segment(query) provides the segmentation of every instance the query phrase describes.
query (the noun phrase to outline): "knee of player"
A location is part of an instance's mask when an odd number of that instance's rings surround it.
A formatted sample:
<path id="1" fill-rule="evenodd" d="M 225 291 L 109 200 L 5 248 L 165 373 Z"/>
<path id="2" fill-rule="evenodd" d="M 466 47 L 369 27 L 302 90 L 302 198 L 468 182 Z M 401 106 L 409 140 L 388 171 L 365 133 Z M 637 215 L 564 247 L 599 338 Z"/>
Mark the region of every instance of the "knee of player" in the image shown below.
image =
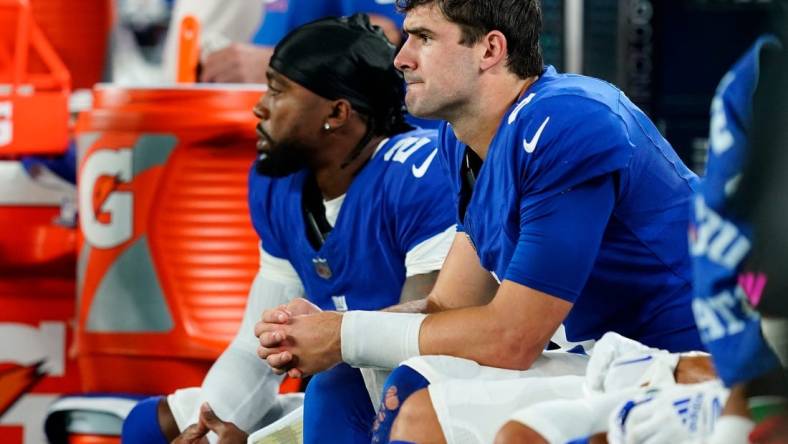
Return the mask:
<path id="1" fill-rule="evenodd" d="M 342 396 L 336 388 L 341 385 L 342 381 L 337 381 L 335 375 L 326 372 L 322 372 L 315 375 L 311 378 L 305 392 L 305 403 L 312 405 L 330 405 L 337 401 L 337 396 Z"/>
<path id="2" fill-rule="evenodd" d="M 402 405 L 392 428 L 391 436 L 391 440 L 401 440 L 417 442 L 441 442 L 443 438 L 439 423 L 431 402 L 428 389 L 421 389 L 409 397 Z"/>
<path id="3" fill-rule="evenodd" d="M 516 421 L 509 421 L 499 430 L 495 437 L 494 444 L 507 444 L 518 443 L 541 444 L 547 444 L 547 442 L 542 436 L 532 429 L 521 423 Z"/>
<path id="4" fill-rule="evenodd" d="M 166 404 L 166 398 L 162 397 L 151 397 L 138 402 L 129 412 L 124 421 L 122 427 L 122 439 L 124 443 L 165 443 L 177 436 L 177 425 L 175 431 L 175 436 L 168 436 L 173 434 L 160 424 L 161 420 L 160 415 L 160 405 L 162 402 Z"/>
<path id="5" fill-rule="evenodd" d="M 391 372 L 386 381 L 384 388 L 385 389 L 384 398 L 391 400 L 391 395 L 396 395 L 397 399 L 397 404 L 401 404 L 404 401 L 412 394 L 421 389 L 425 388 L 429 385 L 429 381 L 421 374 L 409 366 L 405 365 L 400 365 Z M 390 410 L 394 410 L 398 407 L 392 407 L 387 406 Z"/>

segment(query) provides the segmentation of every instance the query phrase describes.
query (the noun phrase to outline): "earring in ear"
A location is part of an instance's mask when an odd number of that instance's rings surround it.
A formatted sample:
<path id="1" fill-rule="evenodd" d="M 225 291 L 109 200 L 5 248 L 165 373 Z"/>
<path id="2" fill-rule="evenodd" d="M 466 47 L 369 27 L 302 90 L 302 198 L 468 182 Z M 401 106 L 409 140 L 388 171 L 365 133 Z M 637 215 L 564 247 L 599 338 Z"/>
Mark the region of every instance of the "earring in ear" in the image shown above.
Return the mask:
<path id="1" fill-rule="evenodd" d="M 323 129 L 327 131 L 331 130 L 331 127 L 329 123 L 327 122 L 325 122 L 323 126 Z"/>

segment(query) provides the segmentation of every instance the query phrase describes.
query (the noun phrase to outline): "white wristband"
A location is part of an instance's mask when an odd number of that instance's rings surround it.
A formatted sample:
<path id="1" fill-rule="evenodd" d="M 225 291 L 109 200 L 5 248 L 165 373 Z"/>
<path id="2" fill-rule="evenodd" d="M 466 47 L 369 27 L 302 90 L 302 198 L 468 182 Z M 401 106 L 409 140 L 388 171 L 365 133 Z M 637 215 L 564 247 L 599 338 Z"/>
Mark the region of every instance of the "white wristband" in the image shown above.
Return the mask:
<path id="1" fill-rule="evenodd" d="M 751 419 L 734 415 L 725 415 L 719 417 L 715 425 L 712 435 L 708 441 L 709 444 L 737 444 L 749 442 L 749 435 L 755 425 Z"/>
<path id="2" fill-rule="evenodd" d="M 341 327 L 341 349 L 343 361 L 355 367 L 374 367 L 386 369 L 392 369 L 408 358 L 419 356 L 419 334 L 421 325 L 427 314 L 395 313 L 372 311 L 349 311 L 343 315 Z"/>

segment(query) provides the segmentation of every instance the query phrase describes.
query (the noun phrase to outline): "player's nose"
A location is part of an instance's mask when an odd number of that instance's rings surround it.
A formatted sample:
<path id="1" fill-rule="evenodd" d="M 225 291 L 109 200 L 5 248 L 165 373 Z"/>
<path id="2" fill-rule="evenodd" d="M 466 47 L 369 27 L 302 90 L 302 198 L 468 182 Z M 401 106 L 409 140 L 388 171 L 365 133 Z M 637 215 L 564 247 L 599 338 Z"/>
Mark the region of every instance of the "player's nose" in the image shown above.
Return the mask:
<path id="1" fill-rule="evenodd" d="M 260 99 L 253 108 L 253 113 L 258 119 L 263 120 L 267 120 L 270 116 L 270 112 L 267 106 L 265 106 L 265 96 L 260 98 Z"/>
<path id="2" fill-rule="evenodd" d="M 414 55 L 412 47 L 412 40 L 410 36 L 408 36 L 405 42 L 395 57 L 394 62 L 393 62 L 396 69 L 403 72 L 407 71 L 411 71 L 416 68 L 416 64 Z"/>

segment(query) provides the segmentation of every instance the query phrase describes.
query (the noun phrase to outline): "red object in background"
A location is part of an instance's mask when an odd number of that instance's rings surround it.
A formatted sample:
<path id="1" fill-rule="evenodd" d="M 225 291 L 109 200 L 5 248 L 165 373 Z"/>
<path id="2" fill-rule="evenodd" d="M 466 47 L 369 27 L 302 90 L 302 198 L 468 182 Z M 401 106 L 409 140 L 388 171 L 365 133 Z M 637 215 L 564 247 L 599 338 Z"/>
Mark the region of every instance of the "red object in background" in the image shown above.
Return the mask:
<path id="1" fill-rule="evenodd" d="M 76 230 L 54 225 L 53 220 L 59 215 L 59 208 L 50 206 L 0 206 L 0 262 L 0 326 L 18 325 L 37 329 L 44 323 L 54 323 L 62 326 L 63 336 L 56 358 L 62 358 L 63 374 L 56 376 L 49 374 L 32 388 L 31 393 L 56 394 L 79 390 L 79 381 L 75 359 L 69 357 L 68 348 L 73 342 L 73 325 L 75 312 L 76 250 Z M 7 344 L 14 344 L 14 338 L 4 338 Z"/>
<path id="2" fill-rule="evenodd" d="M 68 134 L 68 99 L 70 92 L 70 74 L 33 18 L 28 0 L 0 0 L 0 86 L 0 141 L 0 156 L 62 152 L 66 149 Z M 42 121 L 46 122 L 46 130 L 42 131 Z"/>
<path id="3" fill-rule="evenodd" d="M 47 279 L 53 277 L 75 281 L 77 235 L 77 230 L 57 225 L 52 222 L 58 217 L 60 209 L 52 206 L 0 206 L 0 288 L 2 288 L 2 282 L 26 277 Z"/>
<path id="4" fill-rule="evenodd" d="M 23 435 L 24 429 L 20 426 L 4 426 L 0 425 L 0 442 L 5 443 L 12 444 L 23 443 Z"/>
<path id="5" fill-rule="evenodd" d="M 75 236 L 76 230 L 55 226 L 51 223 L 59 213 L 59 208 L 48 206 L 0 206 L 0 326 L 6 358 L 0 364 L 3 369 L 0 384 L 5 401 L 0 408 L 0 442 L 12 444 L 32 444 L 45 441 L 41 427 L 48 405 L 64 393 L 80 391 L 80 380 L 76 360 L 68 354 L 74 340 L 76 247 Z M 33 358 L 41 365 L 29 361 Z"/>
<path id="6" fill-rule="evenodd" d="M 46 374 L 40 371 L 41 362 L 29 365 L 24 366 L 13 364 L 0 364 L 0 416 L 12 407 L 11 406 Z"/>
<path id="7" fill-rule="evenodd" d="M 77 334 L 78 358 L 85 391 L 145 393 L 169 393 L 178 388 L 199 385 L 208 369 L 237 331 L 252 280 L 258 268 L 257 238 L 249 219 L 246 189 L 248 172 L 255 155 L 255 119 L 250 111 L 263 90 L 195 88 L 167 89 L 128 89 L 99 86 L 94 92 L 94 110 L 80 115 L 77 125 L 77 141 L 83 156 L 79 167 L 80 225 L 85 241 L 81 251 L 83 275 L 78 284 L 81 290 Z"/>
<path id="8" fill-rule="evenodd" d="M 304 388 L 303 379 L 296 378 L 292 378 L 288 376 L 283 379 L 283 380 L 279 388 L 279 394 L 294 393 L 302 391 Z"/>
<path id="9" fill-rule="evenodd" d="M 114 436 L 90 435 L 82 435 L 77 434 L 73 435 L 70 435 L 68 443 L 71 444 L 121 444 L 121 440 L 120 437 Z"/>
<path id="10" fill-rule="evenodd" d="M 91 88 L 102 79 L 106 65 L 106 60 L 109 49 L 109 34 L 112 26 L 113 8 L 113 0 L 30 0 L 33 17 L 71 75 L 71 84 L 74 89 Z M 31 61 L 30 69 L 35 72 L 45 69 L 41 64 Z"/>
<path id="11" fill-rule="evenodd" d="M 74 337 L 73 327 L 75 308 L 74 291 L 75 293 L 74 277 L 50 277 L 42 275 L 37 277 L 30 276 L 13 279 L 0 278 L 0 304 L 3 308 L 0 312 L 0 325 L 23 325 L 35 329 L 40 328 L 44 323 L 55 324 L 62 327 L 63 335 L 58 341 L 60 345 L 54 358 L 62 358 L 62 375 L 48 374 L 27 392 L 35 394 L 57 394 L 80 391 L 80 380 L 75 360 L 69 349 L 73 345 Z M 50 349 L 42 352 L 50 353 Z"/>
<path id="12" fill-rule="evenodd" d="M 199 62 L 200 46 L 199 35 L 200 37 L 200 22 L 194 15 L 187 15 L 182 20 L 180 25 L 179 34 L 178 63 L 177 82 L 189 84 L 197 82 L 197 71 Z"/>

